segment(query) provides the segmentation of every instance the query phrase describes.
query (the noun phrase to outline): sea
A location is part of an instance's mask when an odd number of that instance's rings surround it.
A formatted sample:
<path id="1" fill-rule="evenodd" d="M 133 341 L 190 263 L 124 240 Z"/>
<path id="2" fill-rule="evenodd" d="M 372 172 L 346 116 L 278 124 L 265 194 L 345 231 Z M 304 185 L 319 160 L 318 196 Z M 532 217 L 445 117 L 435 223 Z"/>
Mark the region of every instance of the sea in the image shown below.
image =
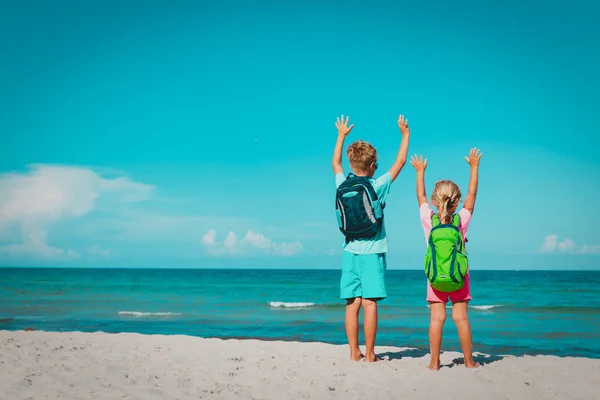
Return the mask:
<path id="1" fill-rule="evenodd" d="M 345 344 L 344 316 L 345 303 L 339 299 L 340 270 L 162 269 L 92 269 L 0 268 L 0 330 L 25 330 L 103 332 L 135 332 L 145 334 L 181 334 L 202 337 L 273 340 Z M 472 297 L 469 313 L 473 334 L 474 351 L 494 355 L 549 355 L 600 358 L 600 271 L 489 271 L 471 270 Z M 377 345 L 428 349 L 429 308 L 425 300 L 426 282 L 422 270 L 388 270 L 386 274 L 388 297 L 379 303 L 379 323 Z M 443 351 L 461 351 L 449 305 L 448 318 L 444 328 Z M 365 344 L 362 331 L 359 339 Z"/>

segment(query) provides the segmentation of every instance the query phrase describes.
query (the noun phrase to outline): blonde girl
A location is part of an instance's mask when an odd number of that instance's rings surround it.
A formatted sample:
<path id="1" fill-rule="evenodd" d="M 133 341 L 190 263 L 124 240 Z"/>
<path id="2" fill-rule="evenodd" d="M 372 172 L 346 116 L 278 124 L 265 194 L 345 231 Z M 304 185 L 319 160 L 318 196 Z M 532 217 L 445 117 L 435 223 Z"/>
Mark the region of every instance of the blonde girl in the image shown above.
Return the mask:
<path id="1" fill-rule="evenodd" d="M 473 361 L 472 352 L 472 336 L 467 314 L 468 303 L 471 299 L 469 275 L 467 271 L 464 287 L 454 292 L 441 292 L 433 288 L 427 282 L 427 301 L 429 302 L 431 315 L 429 333 L 431 357 L 429 368 L 433 370 L 440 370 L 440 353 L 443 327 L 446 317 L 446 304 L 448 300 L 452 301 L 452 317 L 456 325 L 464 357 L 464 363 L 467 368 L 476 368 L 479 364 Z M 459 187 L 453 182 L 449 180 L 441 180 L 435 184 L 431 198 L 431 202 L 436 209 L 441 224 L 450 224 L 457 209 L 462 196 Z M 458 213 L 460 220 L 459 229 L 463 237 L 464 242 L 467 242 L 467 231 L 474 209 L 478 184 L 478 168 L 482 153 L 474 147 L 465 159 L 470 166 L 470 177 L 468 191 L 463 207 Z M 417 197 L 420 209 L 420 217 L 426 240 L 428 238 L 432 228 L 432 217 L 434 213 L 427 199 L 424 180 L 425 170 L 427 166 L 427 160 L 415 155 L 411 158 L 411 162 L 417 173 L 416 185 Z"/>

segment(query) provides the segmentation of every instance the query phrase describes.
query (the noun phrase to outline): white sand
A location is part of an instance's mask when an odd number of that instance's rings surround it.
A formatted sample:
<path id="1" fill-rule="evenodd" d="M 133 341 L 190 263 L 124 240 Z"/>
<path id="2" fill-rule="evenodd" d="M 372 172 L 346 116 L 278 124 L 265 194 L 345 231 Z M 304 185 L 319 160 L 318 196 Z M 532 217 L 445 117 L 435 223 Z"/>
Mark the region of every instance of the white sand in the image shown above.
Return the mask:
<path id="1" fill-rule="evenodd" d="M 378 347 L 379 354 L 391 356 L 391 360 L 373 363 L 347 361 L 347 347 L 316 343 L 267 342 L 251 340 L 225 340 L 175 336 L 128 334 L 20 332 L 0 331 L 0 399 L 170 399 L 392 399 L 600 399 L 600 360 L 580 358 L 560 358 L 551 356 L 490 358 L 491 362 L 474 371 L 452 363 L 457 353 L 443 353 L 442 362 L 448 365 L 437 372 L 427 370 L 428 358 L 420 352 L 397 348 Z"/>

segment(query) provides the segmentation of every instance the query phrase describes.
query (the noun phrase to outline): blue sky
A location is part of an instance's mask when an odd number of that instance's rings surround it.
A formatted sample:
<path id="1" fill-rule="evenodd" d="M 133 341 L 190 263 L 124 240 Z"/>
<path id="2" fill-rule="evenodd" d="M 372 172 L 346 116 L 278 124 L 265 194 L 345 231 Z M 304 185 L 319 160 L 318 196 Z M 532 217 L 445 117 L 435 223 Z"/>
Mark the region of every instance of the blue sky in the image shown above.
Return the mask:
<path id="1" fill-rule="evenodd" d="M 336 135 L 334 120 L 340 114 L 349 115 L 355 127 L 348 140 L 366 139 L 379 149 L 381 170 L 392 164 L 401 138 L 395 121 L 401 112 L 410 119 L 412 134 L 409 153 L 423 154 L 430 160 L 426 176 L 428 195 L 437 178 L 454 179 L 466 193 L 469 169 L 463 158 L 473 145 L 483 150 L 478 201 L 469 234 L 471 268 L 600 268 L 600 237 L 595 233 L 600 221 L 595 199 L 600 198 L 599 123 L 600 95 L 599 4 L 591 2 L 510 1 L 493 5 L 476 2 L 265 2 L 101 1 L 12 2 L 0 5 L 0 134 L 0 265 L 61 266 L 339 268 L 342 242 L 333 211 L 334 182 L 330 162 Z M 413 169 L 408 164 L 392 187 L 386 210 L 390 268 L 421 268 L 425 244 L 419 221 Z"/>

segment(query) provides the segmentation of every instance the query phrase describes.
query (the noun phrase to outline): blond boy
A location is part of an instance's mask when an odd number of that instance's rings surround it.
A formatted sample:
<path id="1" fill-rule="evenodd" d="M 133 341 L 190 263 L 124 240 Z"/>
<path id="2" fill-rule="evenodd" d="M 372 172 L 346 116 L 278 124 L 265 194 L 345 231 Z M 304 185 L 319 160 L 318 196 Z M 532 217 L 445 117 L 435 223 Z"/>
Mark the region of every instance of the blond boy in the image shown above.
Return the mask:
<path id="1" fill-rule="evenodd" d="M 340 193 L 340 188 L 349 178 L 364 183 L 358 186 L 370 186 L 364 193 L 365 204 L 370 198 L 372 205 L 364 204 L 368 215 L 373 222 L 377 222 L 376 231 L 371 237 L 362 237 L 350 236 L 342 229 L 356 213 L 352 210 L 344 210 L 344 205 L 340 203 L 339 221 L 341 230 L 347 235 L 344 247 L 340 285 L 340 297 L 346 301 L 345 322 L 351 360 L 359 361 L 363 358 L 370 362 L 379 360 L 374 351 L 377 327 L 377 302 L 387 297 L 385 285 L 386 256 L 388 245 L 383 217 L 383 211 L 391 184 L 396 178 L 406 163 L 410 131 L 407 120 L 401 115 L 397 122 L 402 136 L 401 144 L 395 162 L 387 172 L 375 179 L 374 175 L 378 167 L 378 158 L 376 149 L 370 144 L 360 140 L 349 145 L 346 152 L 353 174 L 346 176 L 342 168 L 342 151 L 345 139 L 353 128 L 353 124 L 348 126 L 349 118 L 342 115 L 336 122 L 338 137 L 334 152 L 332 163 L 335 177 L 338 200 L 344 198 Z M 364 332 L 366 340 L 366 355 L 362 355 L 358 342 L 358 317 L 361 305 L 364 311 Z M 371 192 L 372 196 L 366 194 Z"/>

